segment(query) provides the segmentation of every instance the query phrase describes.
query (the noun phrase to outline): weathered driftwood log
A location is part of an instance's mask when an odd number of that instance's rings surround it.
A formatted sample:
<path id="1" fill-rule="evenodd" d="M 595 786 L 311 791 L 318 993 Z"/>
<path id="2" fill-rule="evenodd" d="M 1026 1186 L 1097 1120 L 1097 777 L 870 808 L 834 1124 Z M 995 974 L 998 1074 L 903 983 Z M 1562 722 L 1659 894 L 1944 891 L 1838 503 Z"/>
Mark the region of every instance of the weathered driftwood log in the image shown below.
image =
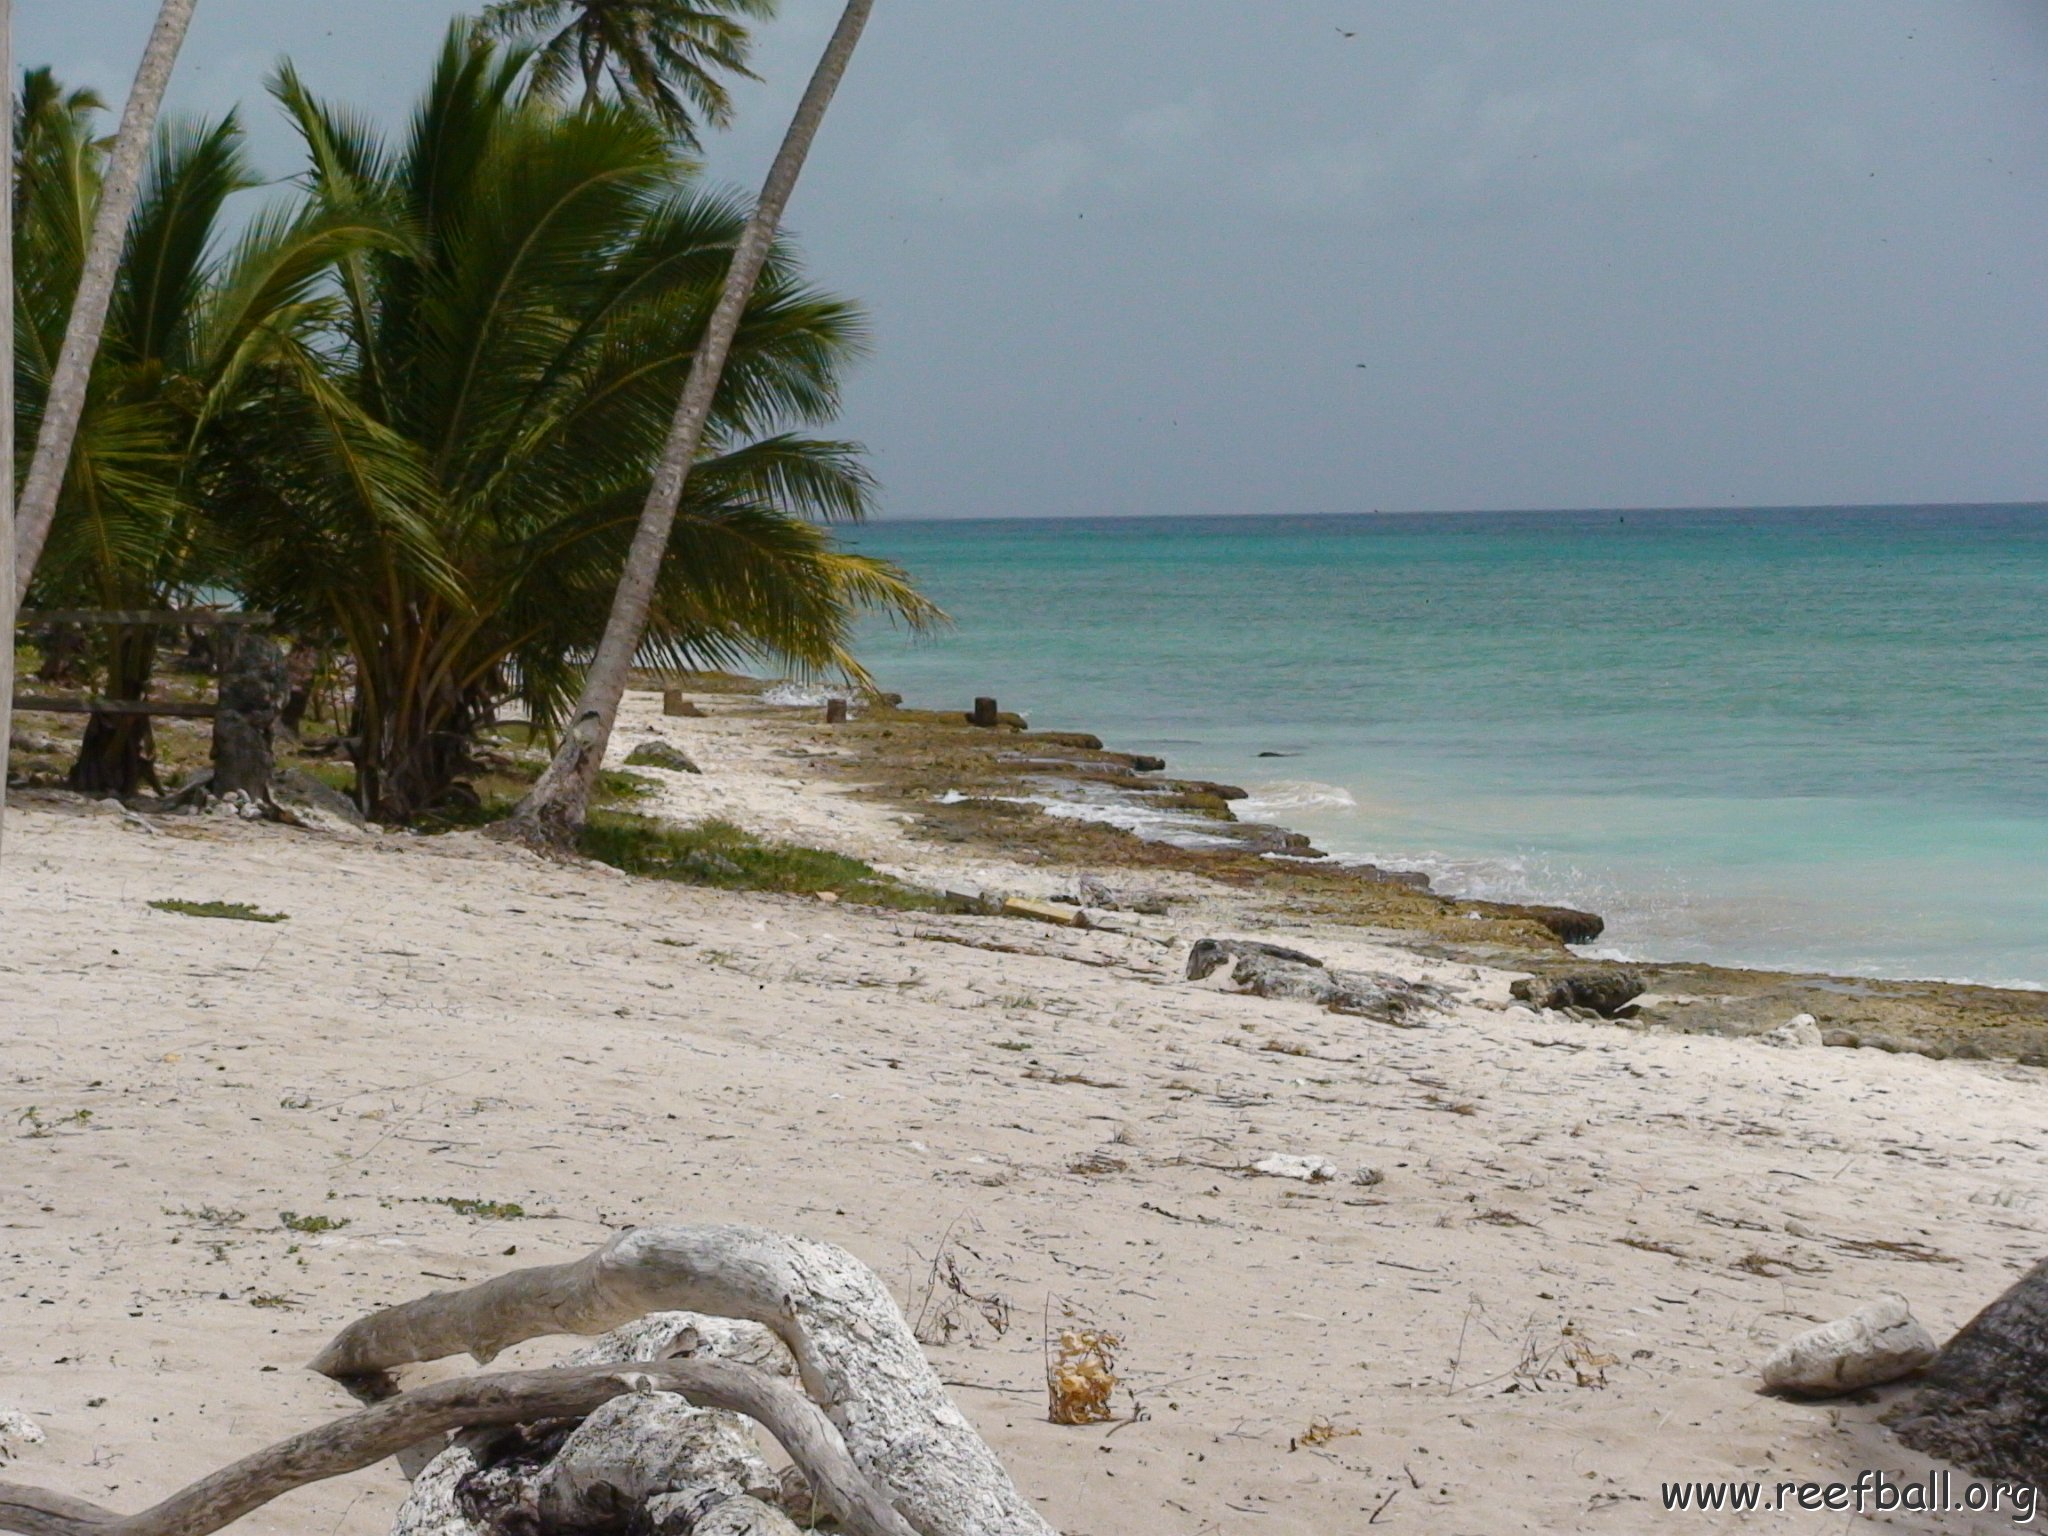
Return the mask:
<path id="1" fill-rule="evenodd" d="M 440 1293 L 374 1314 L 344 1329 L 313 1363 L 314 1369 L 341 1379 L 466 1352 L 483 1363 L 522 1340 L 553 1334 L 597 1334 L 653 1312 L 682 1309 L 757 1322 L 775 1332 L 794 1358 L 804 1387 L 838 1427 L 856 1464 L 885 1489 L 920 1536 L 1054 1536 L 1050 1528 L 1014 1486 L 998 1460 L 951 1401 L 885 1286 L 864 1264 L 836 1247 L 743 1226 L 650 1227 L 622 1235 L 582 1261 L 516 1271 L 462 1291 Z"/>
<path id="2" fill-rule="evenodd" d="M 797 1468 L 774 1474 L 754 1449 L 742 1418 L 721 1410 L 695 1408 L 674 1395 L 647 1394 L 606 1404 L 556 1446 L 512 1443 L 495 1431 L 459 1435 L 415 1473 L 414 1487 L 395 1519 L 391 1536 L 475 1536 L 516 1528 L 567 1529 L 645 1525 L 656 1536 L 690 1536 L 716 1529 L 707 1510 L 735 1497 L 751 1501 L 740 1510 L 762 1531 L 782 1530 L 753 1511 L 773 1504 L 810 1516 L 817 1510 L 815 1497 Z M 795 1361 L 771 1331 L 757 1324 L 680 1312 L 653 1314 L 606 1335 L 568 1357 L 568 1365 L 650 1364 L 678 1357 L 719 1359 L 794 1380 Z M 620 1518 L 636 1509 L 641 1518 Z"/>
<path id="3" fill-rule="evenodd" d="M 424 1387 L 272 1446 L 203 1479 L 141 1514 L 127 1517 L 82 1501 L 14 1484 L 0 1483 L 0 1529 L 28 1536 L 206 1536 L 296 1487 L 367 1467 L 432 1435 L 484 1425 L 512 1425 L 585 1417 L 622 1394 L 673 1393 L 695 1404 L 739 1412 L 764 1425 L 803 1470 L 821 1508 L 858 1536 L 914 1536 L 911 1529 L 852 1459 L 836 1425 L 793 1386 L 751 1368 L 711 1359 L 639 1365 L 549 1369 L 460 1379 Z"/>
<path id="4" fill-rule="evenodd" d="M 799 1528 L 777 1509 L 743 1496 L 717 1505 L 707 1516 L 689 1526 L 689 1536 L 800 1536 Z M 665 1523 L 670 1513 L 663 1500 L 650 1507 L 655 1536 L 666 1536 Z"/>
<path id="5" fill-rule="evenodd" d="M 1907 1415 L 1894 1426 L 1897 1437 L 1912 1448 L 1951 1460 L 1983 1476 L 2018 1480 L 2048 1491 L 2048 1261 L 2043 1261 L 1956 1334 L 1934 1359 Z"/>

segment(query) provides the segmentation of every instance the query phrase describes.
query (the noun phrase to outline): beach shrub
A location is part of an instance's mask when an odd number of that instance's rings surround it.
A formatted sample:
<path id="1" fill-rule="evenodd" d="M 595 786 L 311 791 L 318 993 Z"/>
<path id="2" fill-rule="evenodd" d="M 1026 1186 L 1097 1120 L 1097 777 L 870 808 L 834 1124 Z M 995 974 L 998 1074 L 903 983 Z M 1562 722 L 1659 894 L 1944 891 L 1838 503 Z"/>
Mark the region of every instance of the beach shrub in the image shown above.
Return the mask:
<path id="1" fill-rule="evenodd" d="M 944 897 L 891 878 L 858 859 L 818 849 L 762 839 L 729 822 L 713 819 L 683 827 L 630 815 L 601 813 L 591 816 L 581 843 L 584 854 L 631 874 L 717 888 L 805 894 L 831 893 L 849 902 L 906 910 L 943 910 Z"/>

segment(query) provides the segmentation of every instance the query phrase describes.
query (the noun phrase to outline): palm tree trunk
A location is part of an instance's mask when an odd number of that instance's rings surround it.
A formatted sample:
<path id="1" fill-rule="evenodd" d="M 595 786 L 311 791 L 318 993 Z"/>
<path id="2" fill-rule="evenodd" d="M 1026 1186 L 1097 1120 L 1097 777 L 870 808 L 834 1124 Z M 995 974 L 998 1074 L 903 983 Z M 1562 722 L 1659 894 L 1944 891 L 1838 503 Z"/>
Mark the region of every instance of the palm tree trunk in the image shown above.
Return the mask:
<path id="1" fill-rule="evenodd" d="M 51 525 L 73 446 L 156 120 L 197 0 L 164 0 L 131 92 L 109 160 L 82 273 L 17 512 L 13 596 L 16 605 L 24 598 Z"/>
<path id="2" fill-rule="evenodd" d="M 1893 1431 L 1909 1447 L 1956 1462 L 1985 1478 L 2025 1483 L 2048 1490 L 2048 1261 L 2041 1262 L 1955 1335 L 1928 1369 L 1922 1385 Z"/>
<path id="3" fill-rule="evenodd" d="M 561 745 L 549 768 L 502 826 L 500 833 L 535 846 L 563 850 L 572 847 L 586 820 L 589 801 L 615 723 L 632 663 L 644 640 L 656 583 L 691 467 L 697 457 L 731 346 L 823 117 L 851 59 L 873 7 L 873 0 L 850 0 L 804 94 L 728 271 L 721 297 L 692 361 L 673 424 L 639 521 L 603 635 Z"/>
<path id="4" fill-rule="evenodd" d="M 110 796 L 124 800 L 140 793 L 145 786 L 161 795 L 163 787 L 156 774 L 153 726 L 149 716 L 95 713 L 89 715 L 77 755 L 67 779 L 68 788 L 97 797 Z M 151 626 L 117 628 L 109 631 L 105 695 L 109 700 L 137 702 L 147 699 L 156 664 L 158 632 Z"/>
<path id="5" fill-rule="evenodd" d="M 15 579 L 16 551 L 13 487 L 14 446 L 13 249 L 12 213 L 14 196 L 13 96 L 15 87 L 12 55 L 11 0 L 0 0 L 0 82 L 6 89 L 5 111 L 0 111 L 0 168 L 4 168 L 5 182 L 0 194 L 0 849 L 4 849 L 5 806 L 11 742 L 17 600 Z"/>

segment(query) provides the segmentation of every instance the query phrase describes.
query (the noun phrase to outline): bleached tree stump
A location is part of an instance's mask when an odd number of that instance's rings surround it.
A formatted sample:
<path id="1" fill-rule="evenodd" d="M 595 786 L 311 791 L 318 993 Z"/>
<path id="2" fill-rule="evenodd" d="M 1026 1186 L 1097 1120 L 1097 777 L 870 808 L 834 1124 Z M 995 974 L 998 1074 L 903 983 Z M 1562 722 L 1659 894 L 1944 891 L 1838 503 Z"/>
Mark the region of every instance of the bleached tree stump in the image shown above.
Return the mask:
<path id="1" fill-rule="evenodd" d="M 553 1334 L 599 1334 L 650 1314 L 678 1309 L 761 1324 L 785 1345 L 805 1391 L 838 1429 L 855 1465 L 877 1484 L 918 1536 L 1055 1536 L 1013 1484 L 998 1460 L 951 1401 L 885 1286 L 865 1265 L 839 1248 L 745 1226 L 650 1227 L 622 1235 L 580 1262 L 518 1270 L 466 1290 L 437 1294 L 371 1315 L 343 1330 L 312 1364 L 336 1379 L 373 1376 L 406 1364 L 466 1353 L 485 1364 L 516 1342 Z M 462 1532 L 423 1524 L 406 1529 L 406 1536 L 466 1536 Z"/>
<path id="2" fill-rule="evenodd" d="M 2048 1261 L 2043 1261 L 1956 1334 L 1935 1358 L 1906 1416 L 1894 1426 L 1897 1438 L 1913 1448 L 1951 1460 L 1982 1476 L 2018 1480 L 2048 1491 Z"/>

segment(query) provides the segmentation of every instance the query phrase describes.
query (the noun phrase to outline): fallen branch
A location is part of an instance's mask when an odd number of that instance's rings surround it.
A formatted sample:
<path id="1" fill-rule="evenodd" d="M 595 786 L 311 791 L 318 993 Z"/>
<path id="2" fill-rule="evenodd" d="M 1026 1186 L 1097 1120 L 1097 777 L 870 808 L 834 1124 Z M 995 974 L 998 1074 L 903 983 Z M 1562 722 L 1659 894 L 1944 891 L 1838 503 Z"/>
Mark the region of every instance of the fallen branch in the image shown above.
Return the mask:
<path id="1" fill-rule="evenodd" d="M 21 1485 L 0 1483 L 0 1529 L 26 1536 L 206 1536 L 297 1487 L 368 1467 L 428 1437 L 458 1429 L 583 1417 L 625 1393 L 668 1392 L 699 1406 L 738 1412 L 764 1425 L 803 1471 L 821 1507 L 858 1536 L 916 1536 L 912 1529 L 857 1467 L 833 1421 L 795 1388 L 760 1371 L 715 1360 L 662 1362 L 632 1367 L 557 1368 L 460 1379 L 424 1387 L 272 1446 L 207 1477 L 140 1514 L 126 1517 L 83 1501 Z"/>
<path id="2" fill-rule="evenodd" d="M 1055 1536 L 1014 1486 L 1001 1464 L 947 1395 L 890 1294 L 871 1270 L 841 1249 L 754 1228 L 706 1225 L 645 1228 L 620 1236 L 580 1262 L 518 1270 L 462 1291 L 439 1293 L 362 1318 L 338 1335 L 312 1364 L 314 1369 L 337 1379 L 374 1375 L 401 1365 L 465 1353 L 484 1363 L 518 1342 L 550 1334 L 597 1335 L 653 1312 L 683 1310 L 762 1323 L 788 1346 L 806 1391 L 837 1427 L 856 1465 L 890 1494 L 898 1511 L 921 1536 Z"/>

